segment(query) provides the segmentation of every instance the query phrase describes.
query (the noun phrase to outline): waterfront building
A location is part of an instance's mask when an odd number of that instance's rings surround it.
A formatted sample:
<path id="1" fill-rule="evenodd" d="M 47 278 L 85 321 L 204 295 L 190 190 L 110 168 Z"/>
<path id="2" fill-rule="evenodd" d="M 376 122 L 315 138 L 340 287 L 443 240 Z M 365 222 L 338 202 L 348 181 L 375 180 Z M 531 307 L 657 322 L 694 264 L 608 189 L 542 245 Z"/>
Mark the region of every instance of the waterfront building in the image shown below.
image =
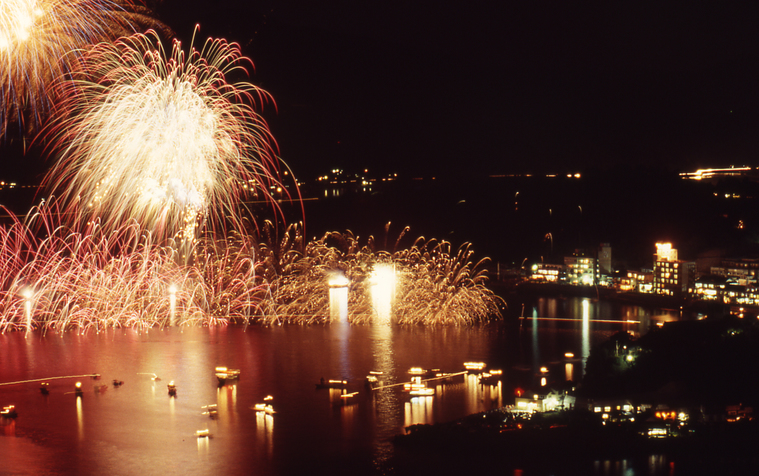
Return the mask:
<path id="1" fill-rule="evenodd" d="M 673 248 L 671 243 L 656 243 L 656 254 L 654 255 L 653 286 L 654 293 L 674 297 L 684 297 L 690 288 L 694 288 L 695 276 L 695 262 L 690 262 L 678 259 L 677 249 Z"/>
<path id="2" fill-rule="evenodd" d="M 566 271 L 566 275 L 565 280 L 566 284 L 575 285 L 593 285 L 597 283 L 598 273 L 598 260 L 594 257 L 588 256 L 580 250 L 575 250 L 572 256 L 564 256 L 564 267 Z"/>
<path id="3" fill-rule="evenodd" d="M 732 278 L 736 280 L 737 284 L 744 285 L 753 285 L 757 284 L 757 277 L 759 274 L 759 259 L 739 258 L 726 258 L 721 261 L 720 265 L 711 267 L 711 274 L 728 278 Z"/>
<path id="4" fill-rule="evenodd" d="M 539 282 L 558 283 L 564 280 L 564 266 L 558 264 L 542 263 L 537 263 L 532 266 L 532 273 L 531 280 Z"/>
<path id="5" fill-rule="evenodd" d="M 652 270 L 644 270 L 634 271 L 628 270 L 627 272 L 619 276 L 615 285 L 617 290 L 625 292 L 653 293 L 653 280 L 654 276 Z"/>

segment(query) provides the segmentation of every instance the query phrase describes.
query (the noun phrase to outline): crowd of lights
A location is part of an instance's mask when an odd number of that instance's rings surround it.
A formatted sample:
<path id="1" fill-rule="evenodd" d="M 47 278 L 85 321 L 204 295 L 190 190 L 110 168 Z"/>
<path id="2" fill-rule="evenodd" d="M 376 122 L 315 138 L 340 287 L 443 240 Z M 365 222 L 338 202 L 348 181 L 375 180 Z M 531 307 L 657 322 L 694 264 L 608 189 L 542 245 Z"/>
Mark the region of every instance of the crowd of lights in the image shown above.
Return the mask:
<path id="1" fill-rule="evenodd" d="M 272 190 L 283 191 L 275 142 L 257 108 L 272 100 L 266 92 L 247 82 L 227 82 L 231 76 L 246 75 L 251 62 L 241 54 L 239 46 L 221 39 L 208 39 L 202 48 L 185 50 L 177 39 L 167 53 L 157 32 L 132 33 L 142 14 L 137 2 L 98 0 L 7 0 L 0 7 L 0 54 L 3 88 L 2 125 L 30 114 L 34 126 L 47 119 L 39 135 L 55 156 L 45 184 L 52 194 L 21 219 L 12 214 L 0 231 L 0 332 L 38 330 L 44 332 L 96 332 L 117 326 L 147 330 L 166 326 L 223 325 L 234 322 L 315 324 L 344 318 L 355 324 L 375 322 L 378 317 L 401 324 L 470 324 L 500 315 L 501 300 L 486 287 L 483 262 L 472 264 L 469 244 L 453 252 L 449 243 L 420 239 L 404 250 L 398 246 L 407 229 L 399 236 L 392 251 L 381 249 L 371 237 L 362 245 L 354 234 L 333 232 L 305 243 L 299 223 L 285 228 L 281 237 L 274 222 L 259 223 L 244 203 L 250 195 L 277 208 Z M 330 312 L 330 289 L 341 289 L 347 300 L 346 314 Z"/>

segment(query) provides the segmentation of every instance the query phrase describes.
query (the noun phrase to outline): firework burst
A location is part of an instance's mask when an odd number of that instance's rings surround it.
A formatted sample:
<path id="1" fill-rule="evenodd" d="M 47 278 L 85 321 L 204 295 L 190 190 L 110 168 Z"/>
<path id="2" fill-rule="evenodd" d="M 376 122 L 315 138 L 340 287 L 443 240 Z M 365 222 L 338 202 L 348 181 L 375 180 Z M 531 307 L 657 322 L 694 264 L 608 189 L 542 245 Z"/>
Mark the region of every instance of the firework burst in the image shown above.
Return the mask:
<path id="1" fill-rule="evenodd" d="M 3 103 L 0 113 L 0 132 L 5 133 L 10 123 L 16 120 L 22 133 L 37 128 L 50 111 L 52 102 L 51 94 L 53 81 L 69 76 L 79 58 L 76 52 L 90 44 L 133 32 L 136 27 L 148 24 L 155 26 L 156 22 L 150 19 L 144 6 L 128 0 L 3 0 L 0 4 L 0 93 Z"/>
<path id="2" fill-rule="evenodd" d="M 281 187 L 274 140 L 265 121 L 253 108 L 272 100 L 266 92 L 247 82 L 226 82 L 230 75 L 246 74 L 251 61 L 242 56 L 238 45 L 219 39 L 208 39 L 200 52 L 192 46 L 186 54 L 178 40 L 173 41 L 171 51 L 167 53 L 157 35 L 151 31 L 93 47 L 83 58 L 83 75 L 67 85 L 61 104 L 68 114 L 56 121 L 52 133 L 61 158 L 48 177 L 48 182 L 64 201 L 68 212 L 76 216 L 97 217 L 104 227 L 114 229 L 129 221 L 135 221 L 156 236 L 191 242 L 206 224 L 226 229 L 231 223 L 242 228 L 240 202 L 252 193 L 272 203 L 270 190 Z"/>
<path id="3" fill-rule="evenodd" d="M 453 253 L 449 243 L 418 238 L 411 247 L 398 249 L 399 241 L 408 230 L 406 229 L 396 241 L 392 251 L 377 249 L 374 239 L 370 237 L 364 246 L 352 233 L 327 233 L 320 239 L 307 243 L 303 251 L 299 252 L 280 246 L 280 261 L 287 261 L 287 266 L 280 266 L 282 273 L 267 275 L 268 295 L 263 297 L 259 309 L 267 311 L 259 317 L 263 321 L 271 324 L 283 321 L 304 324 L 328 322 L 331 316 L 328 292 L 329 280 L 335 273 L 346 277 L 348 285 L 348 320 L 353 324 L 372 323 L 376 316 L 378 304 L 374 295 L 378 270 L 392 275 L 392 289 L 386 289 L 389 309 L 395 322 L 400 324 L 449 325 L 468 325 L 501 317 L 502 300 L 485 286 L 487 275 L 485 266 L 486 259 L 473 264 L 471 245 L 467 243 Z M 261 253 L 268 256 L 264 245 Z M 281 243 L 291 243 L 287 237 Z M 267 266 L 270 271 L 275 267 Z"/>

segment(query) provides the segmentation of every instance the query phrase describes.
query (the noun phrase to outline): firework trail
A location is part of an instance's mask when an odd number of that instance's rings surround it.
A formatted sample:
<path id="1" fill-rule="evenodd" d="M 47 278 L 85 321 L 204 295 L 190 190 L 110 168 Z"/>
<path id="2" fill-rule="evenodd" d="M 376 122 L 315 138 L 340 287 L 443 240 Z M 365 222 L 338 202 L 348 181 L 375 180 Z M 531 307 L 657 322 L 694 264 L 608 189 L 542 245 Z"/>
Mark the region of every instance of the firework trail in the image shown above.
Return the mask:
<path id="1" fill-rule="evenodd" d="M 351 232 L 326 234 L 320 239 L 307 243 L 301 252 L 285 246 L 259 245 L 259 256 L 266 256 L 266 266 L 258 271 L 262 274 L 269 270 L 265 280 L 270 293 L 262 298 L 259 309 L 265 311 L 259 317 L 264 323 L 273 324 L 283 321 L 304 324 L 325 323 L 330 319 L 328 284 L 330 277 L 336 273 L 344 275 L 349 282 L 348 305 L 348 320 L 355 324 L 371 323 L 374 316 L 372 297 L 372 277 L 377 269 L 395 269 L 396 283 L 392 305 L 392 315 L 396 323 L 414 325 L 469 325 L 501 317 L 502 300 L 486 287 L 486 259 L 473 264 L 471 245 L 466 243 L 454 253 L 449 243 L 419 238 L 409 248 L 397 249 L 406 229 L 396 241 L 392 251 L 379 250 L 371 236 L 363 246 Z M 286 236 L 282 244 L 294 242 Z M 272 273 L 277 268 L 282 270 L 281 274 Z"/>
<path id="2" fill-rule="evenodd" d="M 81 233 L 56 224 L 58 212 L 43 205 L 31 212 L 24 222 L 15 220 L 9 225 L 0 228 L 0 332 L 31 329 L 59 332 L 72 329 L 81 332 L 98 331 L 111 327 L 128 327 L 141 330 L 172 325 L 172 319 L 178 325 L 224 325 L 230 322 L 247 322 L 255 311 L 257 296 L 262 293 L 256 284 L 252 250 L 247 240 L 231 238 L 201 242 L 202 259 L 192 266 L 181 266 L 176 263 L 175 250 L 168 246 L 159 246 L 149 233 L 139 233 L 135 224 L 127 225 L 118 230 L 107 232 L 96 224 Z M 26 315 L 27 307 L 30 311 L 29 322 Z M 172 296 L 176 305 L 171 307 Z M 129 240 L 139 240 L 136 245 Z"/>
<path id="3" fill-rule="evenodd" d="M 231 225 L 242 230 L 243 211 L 240 204 L 251 195 L 274 204 L 270 190 L 283 187 L 278 179 L 280 164 L 275 153 L 276 145 L 265 121 L 253 108 L 272 100 L 268 93 L 245 81 L 227 83 L 228 76 L 246 75 L 250 60 L 242 56 L 238 45 L 221 39 L 208 39 L 200 51 L 192 47 L 185 53 L 180 42 L 174 39 L 170 52 L 166 52 L 156 33 L 150 31 L 92 47 L 82 60 L 84 74 L 67 85 L 61 105 L 69 113 L 56 121 L 51 133 L 61 157 L 46 180 L 64 201 L 68 214 L 89 219 L 97 217 L 106 229 L 115 229 L 133 220 L 157 236 L 190 244 L 208 224 L 215 230 Z"/>
<path id="4" fill-rule="evenodd" d="M 127 0 L 1 0 L 0 5 L 0 98 L 3 103 L 0 109 L 0 133 L 5 134 L 14 120 L 22 134 L 32 131 L 42 124 L 52 107 L 52 93 L 55 81 L 68 77 L 80 58 L 76 52 L 88 45 L 101 41 L 108 41 L 125 34 L 130 34 L 145 25 L 160 27 L 159 23 L 151 19 L 146 8 L 138 2 Z"/>

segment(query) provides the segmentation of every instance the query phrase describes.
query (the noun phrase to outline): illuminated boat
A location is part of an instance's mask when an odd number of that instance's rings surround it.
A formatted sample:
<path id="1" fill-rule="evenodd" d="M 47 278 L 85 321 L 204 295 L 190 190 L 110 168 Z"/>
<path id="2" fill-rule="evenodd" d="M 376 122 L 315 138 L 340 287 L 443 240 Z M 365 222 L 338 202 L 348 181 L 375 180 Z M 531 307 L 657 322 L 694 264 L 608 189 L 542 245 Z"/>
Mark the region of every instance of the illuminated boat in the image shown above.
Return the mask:
<path id="1" fill-rule="evenodd" d="M 15 405 L 10 405 L 3 407 L 3 408 L 0 412 L 0 417 L 5 418 L 16 418 L 17 416 L 17 412 L 15 408 Z"/>
<path id="2" fill-rule="evenodd" d="M 413 367 L 408 370 L 409 375 L 416 376 L 423 378 L 430 378 L 434 377 L 441 372 L 440 369 L 424 369 L 420 367 Z"/>
<path id="3" fill-rule="evenodd" d="M 47 382 L 42 382 L 40 388 L 40 392 L 44 395 L 48 395 L 49 393 L 49 383 Z"/>
<path id="4" fill-rule="evenodd" d="M 174 383 L 174 381 L 171 381 L 167 386 L 168 390 L 168 394 L 171 396 L 176 396 L 177 390 L 176 386 Z"/>
<path id="5" fill-rule="evenodd" d="M 354 392 L 350 393 L 345 393 L 340 395 L 341 400 L 342 404 L 346 405 L 347 404 L 353 403 L 353 399 L 357 394 L 358 396 L 358 392 Z"/>
<path id="6" fill-rule="evenodd" d="M 212 419 L 214 419 L 218 417 L 218 412 L 217 405 L 215 404 L 210 404 L 212 405 L 207 405 L 202 407 L 205 411 L 201 414 L 208 415 Z"/>
<path id="7" fill-rule="evenodd" d="M 258 403 L 253 406 L 253 408 L 255 411 L 264 413 L 269 414 L 273 414 L 277 412 L 274 410 L 272 405 L 267 403 Z"/>
<path id="8" fill-rule="evenodd" d="M 347 380 L 331 379 L 326 381 L 322 378 L 319 383 L 315 384 L 317 389 L 340 388 L 347 386 L 348 382 Z"/>
<path id="9" fill-rule="evenodd" d="M 205 430 L 197 430 L 196 432 L 196 436 L 199 438 L 205 438 L 210 437 L 210 431 L 207 429 L 203 429 Z"/>
<path id="10" fill-rule="evenodd" d="M 502 377 L 502 370 L 489 370 L 491 371 L 482 373 L 479 379 L 479 383 L 485 385 L 497 385 Z"/>
<path id="11" fill-rule="evenodd" d="M 409 391 L 409 394 L 413 396 L 434 396 L 435 394 L 435 389 L 426 387 L 422 387 L 424 388 L 416 388 Z"/>
<path id="12" fill-rule="evenodd" d="M 464 364 L 464 368 L 471 373 L 479 371 L 480 372 L 484 371 L 486 364 L 483 362 L 465 362 Z"/>
<path id="13" fill-rule="evenodd" d="M 239 379 L 240 373 L 240 369 L 230 369 L 226 367 L 215 367 L 215 374 L 218 380 L 220 385 L 223 385 L 229 381 L 231 381 Z"/>
<path id="14" fill-rule="evenodd" d="M 372 389 L 377 387 L 380 386 L 380 382 L 377 377 L 376 375 L 368 375 L 366 378 L 365 384 L 368 389 Z"/>

